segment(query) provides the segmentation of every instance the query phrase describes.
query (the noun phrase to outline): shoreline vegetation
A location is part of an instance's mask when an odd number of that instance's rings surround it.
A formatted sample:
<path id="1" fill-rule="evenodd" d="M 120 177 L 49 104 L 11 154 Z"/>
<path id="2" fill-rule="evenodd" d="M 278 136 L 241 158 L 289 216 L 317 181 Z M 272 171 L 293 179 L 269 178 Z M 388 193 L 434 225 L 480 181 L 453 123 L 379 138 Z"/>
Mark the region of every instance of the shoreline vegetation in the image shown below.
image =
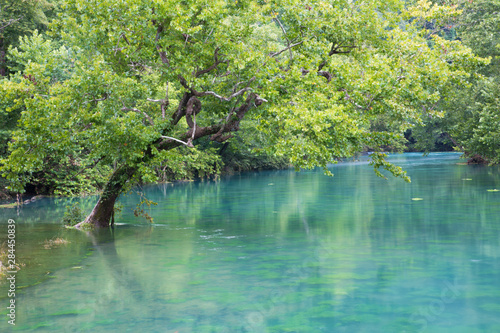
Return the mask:
<path id="1" fill-rule="evenodd" d="M 210 178 L 216 179 L 228 175 L 238 174 L 244 172 L 270 170 L 280 170 L 293 167 L 283 158 L 277 158 L 273 159 L 268 157 L 260 158 L 253 156 L 249 156 L 251 157 L 238 160 L 232 157 L 230 161 L 221 168 L 220 172 L 202 176 L 197 175 L 176 179 L 173 177 L 168 178 L 163 175 L 158 175 L 157 181 L 148 183 L 144 183 L 141 185 L 150 184 L 156 184 L 178 182 L 188 182 Z M 45 197 L 83 197 L 91 195 L 97 195 L 102 193 L 102 189 L 96 189 L 93 192 L 75 193 L 71 195 L 48 193 L 26 193 L 22 194 L 10 193 L 0 190 L 0 209 L 5 208 L 16 208 L 20 206 L 27 205 Z"/>
<path id="2" fill-rule="evenodd" d="M 159 176 L 157 182 L 145 183 L 141 185 L 152 184 L 170 183 L 185 182 L 189 182 L 209 178 L 217 179 L 224 176 L 228 176 L 246 172 L 270 170 L 281 170 L 294 167 L 283 158 L 277 161 L 270 161 L 269 158 L 260 159 L 255 156 L 244 164 L 237 164 L 238 160 L 232 160 L 230 164 L 226 164 L 221 168 L 220 173 L 209 175 L 202 177 L 197 176 L 193 177 L 177 179 L 165 179 Z M 71 195 L 43 193 L 44 194 L 26 193 L 24 198 L 20 195 L 18 201 L 14 201 L 17 194 L 8 194 L 2 191 L 0 198 L 0 209 L 12 209 L 32 203 L 42 198 L 49 197 L 83 197 L 87 196 L 98 195 L 102 193 L 102 189 L 97 189 L 93 192 L 77 193 Z M 460 157 L 468 160 L 464 162 L 457 163 L 461 165 L 489 165 L 488 161 L 478 155 L 468 158 L 463 155 Z M 363 152 L 352 158 L 363 155 L 368 155 L 370 152 Z M 417 153 L 425 154 L 426 152 L 417 151 Z M 342 163 L 342 160 L 337 161 Z"/>

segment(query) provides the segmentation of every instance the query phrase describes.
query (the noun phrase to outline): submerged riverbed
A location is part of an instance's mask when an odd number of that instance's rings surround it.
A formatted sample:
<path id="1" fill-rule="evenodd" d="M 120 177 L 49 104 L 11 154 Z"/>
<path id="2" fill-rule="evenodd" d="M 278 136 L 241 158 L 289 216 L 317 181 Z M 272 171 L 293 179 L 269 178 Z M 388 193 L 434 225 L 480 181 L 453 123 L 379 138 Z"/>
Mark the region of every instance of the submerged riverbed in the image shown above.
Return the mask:
<path id="1" fill-rule="evenodd" d="M 62 228 L 60 222 L 66 206 L 76 200 L 45 198 L 26 206 L 18 213 L 13 209 L 0 210 L 1 242 L 6 240 L 8 218 L 16 220 L 16 260 L 25 265 L 16 276 L 16 327 L 7 324 L 7 290 L 5 285 L 0 287 L 1 314 L 0 331 L 37 332 L 358 332 L 500 332 L 500 190 L 500 168 L 460 165 L 459 155 L 454 153 L 434 153 L 424 157 L 419 154 L 392 155 L 390 160 L 403 167 L 412 179 L 411 185 L 393 177 L 386 180 L 377 177 L 366 162 L 350 162 L 332 166 L 333 177 L 324 176 L 321 170 L 295 172 L 290 170 L 241 174 L 214 182 L 210 181 L 155 185 L 143 189 L 149 199 L 159 203 L 151 209 L 154 225 L 132 215 L 139 196 L 132 194 L 122 198 L 123 211 L 113 232 L 104 230 L 90 237 L 79 231 Z M 81 198 L 82 207 L 90 209 L 97 198 Z"/>

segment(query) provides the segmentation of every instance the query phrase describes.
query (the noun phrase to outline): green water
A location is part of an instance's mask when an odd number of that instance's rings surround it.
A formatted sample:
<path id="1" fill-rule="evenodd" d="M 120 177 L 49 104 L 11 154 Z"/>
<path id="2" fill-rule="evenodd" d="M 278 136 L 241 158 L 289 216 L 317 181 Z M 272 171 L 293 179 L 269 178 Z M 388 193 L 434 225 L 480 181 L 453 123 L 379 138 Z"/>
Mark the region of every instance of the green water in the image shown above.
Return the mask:
<path id="1" fill-rule="evenodd" d="M 423 157 L 418 154 L 394 155 L 391 160 L 404 167 L 412 178 L 411 185 L 392 178 L 385 180 L 375 176 L 370 166 L 361 161 L 332 166 L 333 178 L 325 177 L 320 170 L 296 173 L 292 171 L 249 173 L 213 181 L 165 184 L 143 188 L 149 198 L 159 203 L 151 211 L 155 225 L 132 217 L 137 195 L 122 197 L 123 212 L 113 233 L 105 232 L 90 236 L 78 231 L 60 228 L 59 221 L 69 200 L 46 198 L 24 207 L 18 214 L 15 210 L 0 210 L 0 234 L 5 240 L 8 217 L 17 221 L 17 260 L 25 265 L 17 275 L 16 327 L 7 324 L 6 308 L 8 300 L 5 285 L 0 291 L 1 312 L 0 331 L 7 332 L 311 332 L 500 332 L 500 192 L 487 190 L 500 189 L 500 168 L 459 165 L 459 155 L 441 153 Z M 48 246 L 46 240 L 64 238 L 68 244 Z M 91 207 L 96 198 L 81 199 L 83 207 Z"/>

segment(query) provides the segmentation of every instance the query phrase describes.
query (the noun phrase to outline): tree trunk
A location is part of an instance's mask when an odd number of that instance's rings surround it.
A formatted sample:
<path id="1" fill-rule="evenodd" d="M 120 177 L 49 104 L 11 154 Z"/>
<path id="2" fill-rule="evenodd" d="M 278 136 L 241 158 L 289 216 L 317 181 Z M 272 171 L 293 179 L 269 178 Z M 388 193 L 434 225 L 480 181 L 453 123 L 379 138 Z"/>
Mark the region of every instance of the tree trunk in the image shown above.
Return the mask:
<path id="1" fill-rule="evenodd" d="M 0 76 L 2 76 L 2 77 L 7 75 L 6 66 L 6 53 L 5 49 L 4 40 L 3 38 L 0 38 Z"/>
<path id="2" fill-rule="evenodd" d="M 76 225 L 78 229 L 84 224 L 89 224 L 101 228 L 106 228 L 110 226 L 110 221 L 114 212 L 114 205 L 116 200 L 121 193 L 124 186 L 132 177 L 137 170 L 137 166 L 126 166 L 122 165 L 115 170 L 105 187 L 103 192 L 89 216 L 82 222 Z"/>

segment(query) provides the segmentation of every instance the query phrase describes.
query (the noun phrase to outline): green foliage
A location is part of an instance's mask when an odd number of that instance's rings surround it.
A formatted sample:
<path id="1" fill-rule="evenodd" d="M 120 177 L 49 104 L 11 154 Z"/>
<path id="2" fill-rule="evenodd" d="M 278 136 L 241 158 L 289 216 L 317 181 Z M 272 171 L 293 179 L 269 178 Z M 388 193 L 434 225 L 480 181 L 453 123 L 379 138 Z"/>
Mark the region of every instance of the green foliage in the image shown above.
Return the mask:
<path id="1" fill-rule="evenodd" d="M 429 152 L 436 151 L 440 152 L 453 150 L 453 143 L 450 138 L 448 133 L 443 132 L 443 126 L 442 128 L 443 118 L 430 118 L 424 121 L 423 124 L 418 125 L 409 130 L 405 134 L 406 139 L 407 137 L 406 151 L 413 152 Z"/>
<path id="2" fill-rule="evenodd" d="M 468 83 L 469 73 L 486 63 L 458 41 L 450 41 L 434 32 L 436 26 L 454 19 L 460 13 L 455 7 L 431 6 L 424 0 L 405 10 L 403 0 L 315 1 L 306 4 L 292 0 L 254 1 L 150 0 L 99 1 L 67 0 L 62 6 L 62 16 L 51 25 L 50 36 L 61 41 L 63 47 L 38 35 L 22 39 L 19 48 L 11 50 L 11 58 L 19 72 L 0 83 L 0 101 L 6 111 L 20 113 L 19 127 L 9 144 L 10 156 L 2 161 L 2 171 L 14 190 L 20 191 L 41 172 L 51 167 L 50 160 L 59 161 L 70 155 L 100 166 L 113 165 L 134 175 L 128 183 L 156 181 L 159 170 L 173 179 L 217 174 L 222 167 L 217 149 L 193 143 L 202 138 L 221 143 L 229 140 L 240 127 L 250 133 L 230 143 L 238 149 L 238 140 L 250 140 L 247 146 L 276 160 L 285 159 L 297 168 L 323 167 L 339 158 L 348 157 L 367 148 L 379 151 L 387 147 L 401 147 L 404 132 L 428 116 L 441 116 L 442 112 L 434 106 L 456 87 Z M 373 164 L 405 179 L 406 175 L 398 168 L 386 162 L 383 154 L 374 154 Z M 434 22 L 433 31 L 420 25 L 429 19 Z M 250 121 L 255 130 L 246 128 L 243 119 Z M 114 189 L 125 184 L 121 182 L 107 184 Z"/>
<path id="3" fill-rule="evenodd" d="M 410 178 L 407 175 L 406 171 L 403 171 L 401 167 L 393 165 L 385 160 L 386 154 L 377 152 L 370 155 L 371 160 L 370 163 L 374 168 L 376 174 L 380 177 L 385 178 L 385 176 L 381 173 L 379 169 L 382 168 L 388 171 L 393 175 L 399 177 L 403 179 L 407 182 L 411 182 Z"/>
<path id="4" fill-rule="evenodd" d="M 155 167 L 156 173 L 161 181 L 184 180 L 199 178 L 207 178 L 212 177 L 216 178 L 220 173 L 222 166 L 222 161 L 215 148 L 206 148 L 202 150 L 181 147 L 175 150 L 159 151 L 151 165 Z M 157 178 L 149 178 L 143 177 L 143 182 L 154 182 Z"/>
<path id="5" fill-rule="evenodd" d="M 30 63 L 36 63 L 42 67 L 44 76 L 49 77 L 54 81 L 62 81 L 70 77 L 70 71 L 74 66 L 75 56 L 64 46 L 60 45 L 54 40 L 48 39 L 38 32 L 38 30 L 34 30 L 33 34 L 19 38 L 19 45 L 15 47 L 9 46 L 8 58 L 10 62 L 12 71 L 17 72 L 23 72 Z"/>
<path id="6" fill-rule="evenodd" d="M 454 86 L 449 95 L 441 100 L 437 106 L 447 113 L 442 117 L 424 118 L 424 122 L 412 132 L 417 141 L 417 147 L 431 147 L 433 139 L 442 139 L 451 141 L 456 149 L 461 151 L 474 162 L 482 161 L 494 164 L 500 162 L 499 138 L 500 118 L 500 105 L 498 97 L 500 92 L 500 70 L 499 53 L 500 17 L 498 13 L 500 9 L 500 0 L 480 0 L 479 1 L 465 2 L 463 6 L 463 14 L 459 17 L 457 23 L 458 37 L 476 53 L 491 60 L 489 65 L 478 68 L 477 72 L 481 74 L 470 78 L 468 84 L 460 86 Z"/>
<path id="7" fill-rule="evenodd" d="M 32 192 L 37 193 L 61 195 L 69 196 L 91 194 L 102 189 L 112 171 L 110 167 L 105 165 L 96 165 L 93 161 L 78 157 L 68 156 L 67 157 L 56 161 L 49 157 L 43 162 L 47 169 L 35 172 L 31 175 L 30 182 L 28 186 Z"/>
<path id="8" fill-rule="evenodd" d="M 492 164 L 500 164 L 500 85 L 498 81 L 491 79 L 482 82 L 476 86 L 474 99 L 475 103 L 468 108 L 468 114 L 469 118 L 463 124 L 454 126 L 451 130 L 455 132 L 468 155 L 469 156 L 479 155 L 488 162 Z"/>
<path id="9" fill-rule="evenodd" d="M 157 206 L 155 205 L 159 204 L 151 200 L 147 199 L 143 192 L 137 192 L 137 194 L 140 195 L 140 200 L 135 209 L 134 210 L 134 216 L 139 217 L 143 217 L 150 223 L 154 223 L 154 219 L 153 218 L 150 214 L 152 205 L 153 206 Z"/>
<path id="10" fill-rule="evenodd" d="M 224 172 L 228 173 L 255 170 L 278 169 L 286 168 L 290 166 L 289 157 L 285 155 L 278 156 L 268 152 L 270 143 L 267 136 L 262 132 L 258 130 L 256 121 L 247 120 L 243 123 L 240 131 L 235 137 L 229 140 L 223 145 L 219 145 L 219 153 L 222 159 Z"/>
<path id="11" fill-rule="evenodd" d="M 56 9 L 57 5 L 57 1 L 36 0 L 0 0 L 0 76 L 6 76 L 9 70 L 5 56 L 8 48 L 17 45 L 20 37 L 31 34 L 36 29 L 43 29 L 48 23 L 46 12 L 50 17 Z"/>
<path id="12" fill-rule="evenodd" d="M 500 0 L 474 0 L 466 4 L 463 15 L 460 20 L 459 36 L 467 46 L 471 47 L 476 54 L 485 57 L 491 57 L 492 61 L 491 65 L 485 68 L 482 73 L 489 76 L 500 77 L 500 17 L 498 14 L 500 10 Z"/>
<path id="13" fill-rule="evenodd" d="M 63 224 L 69 226 L 73 226 L 77 224 L 85 219 L 85 215 L 78 203 L 73 203 L 75 204 L 66 206 L 66 210 L 63 216 L 62 221 Z"/>

